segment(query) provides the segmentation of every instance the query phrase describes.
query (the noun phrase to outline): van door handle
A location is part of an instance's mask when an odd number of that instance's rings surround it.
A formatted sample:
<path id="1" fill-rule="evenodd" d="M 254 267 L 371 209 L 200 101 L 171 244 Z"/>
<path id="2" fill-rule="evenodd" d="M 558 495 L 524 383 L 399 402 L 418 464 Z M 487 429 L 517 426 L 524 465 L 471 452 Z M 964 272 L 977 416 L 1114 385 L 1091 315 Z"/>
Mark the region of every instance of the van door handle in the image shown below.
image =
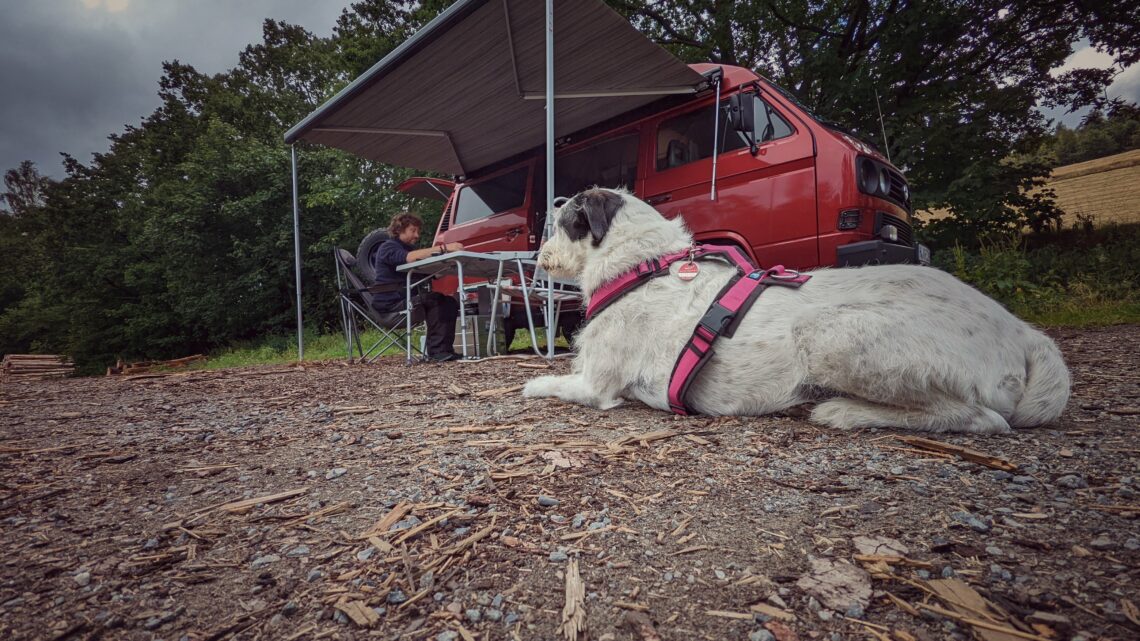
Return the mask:
<path id="1" fill-rule="evenodd" d="M 667 193 L 650 197 L 646 199 L 647 203 L 652 205 L 670 201 L 672 197 L 672 193 Z"/>
<path id="2" fill-rule="evenodd" d="M 509 230 L 506 234 L 506 238 L 508 241 L 512 241 L 518 237 L 522 232 L 523 228 L 520 227 Z"/>

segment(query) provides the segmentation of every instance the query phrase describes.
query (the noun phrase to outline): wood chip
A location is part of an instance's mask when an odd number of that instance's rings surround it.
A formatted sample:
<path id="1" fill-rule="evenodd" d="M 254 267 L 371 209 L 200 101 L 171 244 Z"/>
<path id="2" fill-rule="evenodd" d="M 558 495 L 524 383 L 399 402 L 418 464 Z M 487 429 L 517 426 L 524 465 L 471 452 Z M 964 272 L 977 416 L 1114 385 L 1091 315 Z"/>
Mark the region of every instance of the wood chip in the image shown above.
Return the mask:
<path id="1" fill-rule="evenodd" d="M 247 511 L 259 504 L 267 504 L 281 501 L 304 494 L 308 491 L 308 487 L 284 492 L 252 498 L 224 504 L 217 509 L 230 513 L 242 513 Z"/>
<path id="2" fill-rule="evenodd" d="M 709 616 L 741 620 L 751 620 L 754 618 L 753 614 L 729 611 L 715 610 L 708 610 L 704 613 Z"/>
<path id="3" fill-rule="evenodd" d="M 753 605 L 749 608 L 752 613 L 760 613 L 771 618 L 787 621 L 796 621 L 796 616 L 792 613 L 764 603 L 758 603 Z"/>
<path id="4" fill-rule="evenodd" d="M 380 620 L 379 615 L 371 608 L 361 601 L 346 601 L 344 602 L 337 602 L 334 607 L 342 612 L 360 627 L 371 627 Z"/>
<path id="5" fill-rule="evenodd" d="M 949 611 L 923 603 L 917 604 L 918 608 L 924 609 L 968 623 L 975 628 L 977 635 L 985 641 L 1011 641 L 1016 638 L 1042 639 L 1037 635 L 1027 634 L 1014 629 L 1005 624 L 1004 619 L 991 604 L 967 584 L 959 579 L 939 579 L 926 582 L 930 589 L 953 610 Z"/>
<path id="6" fill-rule="evenodd" d="M 1016 471 L 1018 466 L 1003 458 L 989 455 L 977 450 L 940 441 L 918 437 L 908 436 L 896 436 L 896 439 L 907 444 L 920 449 L 947 454 L 952 454 L 966 460 L 992 468 L 1009 472 Z"/>
<path id="7" fill-rule="evenodd" d="M 635 611 L 626 611 L 623 615 L 622 620 L 623 624 L 633 632 L 642 641 L 662 641 L 662 639 L 655 629 L 650 618 L 646 613 Z"/>
<path id="8" fill-rule="evenodd" d="M 586 621 L 585 600 L 585 587 L 579 573 L 578 559 L 569 559 L 565 573 L 565 603 L 562 612 L 562 618 L 558 630 L 568 641 L 577 641 L 580 634 L 585 638 Z"/>
<path id="9" fill-rule="evenodd" d="M 411 504 L 406 501 L 401 501 L 397 505 L 375 524 L 357 538 L 366 539 L 372 536 L 388 532 L 391 526 L 400 521 L 410 512 L 412 508 Z"/>
<path id="10" fill-rule="evenodd" d="M 525 385 L 523 384 L 513 386 L 484 390 L 473 394 L 477 397 L 490 397 L 499 396 L 521 391 Z"/>

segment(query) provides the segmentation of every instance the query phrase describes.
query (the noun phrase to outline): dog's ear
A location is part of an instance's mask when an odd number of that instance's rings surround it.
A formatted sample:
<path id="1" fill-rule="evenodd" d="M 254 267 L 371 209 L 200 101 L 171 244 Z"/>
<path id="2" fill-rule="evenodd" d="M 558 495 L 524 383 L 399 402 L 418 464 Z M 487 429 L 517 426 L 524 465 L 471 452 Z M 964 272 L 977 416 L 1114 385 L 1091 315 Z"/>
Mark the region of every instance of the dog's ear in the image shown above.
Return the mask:
<path id="1" fill-rule="evenodd" d="M 585 217 L 592 239 L 592 244 L 597 247 L 606 235 L 617 212 L 623 204 L 623 200 L 621 196 L 610 191 L 596 189 L 583 193 L 579 213 Z"/>

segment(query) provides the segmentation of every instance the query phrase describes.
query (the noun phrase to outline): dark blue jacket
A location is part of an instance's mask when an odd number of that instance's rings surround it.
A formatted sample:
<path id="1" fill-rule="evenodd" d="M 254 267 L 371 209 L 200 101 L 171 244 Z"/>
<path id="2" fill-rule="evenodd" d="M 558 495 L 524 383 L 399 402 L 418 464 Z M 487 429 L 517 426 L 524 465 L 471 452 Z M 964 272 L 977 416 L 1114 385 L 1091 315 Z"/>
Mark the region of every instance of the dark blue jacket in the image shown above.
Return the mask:
<path id="1" fill-rule="evenodd" d="M 406 275 L 397 272 L 395 268 L 407 262 L 407 254 L 415 248 L 396 239 L 389 239 L 381 244 L 375 253 L 372 266 L 376 276 L 375 280 L 376 284 L 398 283 L 402 285 L 406 283 Z M 405 306 L 406 294 L 402 287 L 400 290 L 374 294 L 373 307 L 391 311 L 402 310 Z"/>

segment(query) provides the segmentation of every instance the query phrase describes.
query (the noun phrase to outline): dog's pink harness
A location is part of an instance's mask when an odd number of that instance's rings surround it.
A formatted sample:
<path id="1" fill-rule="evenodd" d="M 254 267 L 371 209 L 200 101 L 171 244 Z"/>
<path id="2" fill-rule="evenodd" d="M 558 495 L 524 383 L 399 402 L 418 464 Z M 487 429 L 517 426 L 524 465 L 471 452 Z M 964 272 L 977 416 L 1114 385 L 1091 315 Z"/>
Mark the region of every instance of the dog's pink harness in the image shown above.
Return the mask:
<path id="1" fill-rule="evenodd" d="M 688 391 L 700 371 L 714 355 L 713 344 L 719 336 L 732 336 L 740 320 L 767 286 L 776 285 L 798 288 L 812 277 L 778 266 L 761 271 L 737 246 L 695 245 L 690 249 L 644 261 L 629 271 L 601 286 L 591 297 L 585 319 L 591 319 L 623 295 L 657 277 L 667 274 L 671 264 L 686 259 L 690 261 L 718 257 L 730 260 L 738 271 L 716 296 L 696 326 L 678 358 L 671 374 L 668 391 L 670 409 L 681 416 L 696 413 L 684 402 Z"/>

